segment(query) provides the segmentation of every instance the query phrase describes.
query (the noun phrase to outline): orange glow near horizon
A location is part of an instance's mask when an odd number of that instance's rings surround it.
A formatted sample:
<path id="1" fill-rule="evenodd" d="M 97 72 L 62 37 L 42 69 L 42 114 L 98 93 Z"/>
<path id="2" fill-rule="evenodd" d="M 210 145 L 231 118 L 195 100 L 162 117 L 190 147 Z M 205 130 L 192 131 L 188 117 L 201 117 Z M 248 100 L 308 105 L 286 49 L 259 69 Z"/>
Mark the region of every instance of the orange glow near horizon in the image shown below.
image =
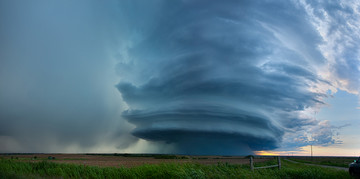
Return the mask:
<path id="1" fill-rule="evenodd" d="M 275 156 L 279 155 L 279 153 L 275 151 L 255 151 L 256 156 L 257 155 L 266 156 Z"/>
<path id="2" fill-rule="evenodd" d="M 313 146 L 313 156 L 343 156 L 356 157 L 360 156 L 360 151 L 352 149 L 352 150 L 347 149 L 343 149 L 338 146 L 333 145 L 335 146 L 326 146 L 328 147 L 320 146 Z M 266 156 L 311 156 L 311 149 L 310 144 L 309 146 L 305 146 L 300 148 L 296 151 L 255 151 L 255 155 Z"/>

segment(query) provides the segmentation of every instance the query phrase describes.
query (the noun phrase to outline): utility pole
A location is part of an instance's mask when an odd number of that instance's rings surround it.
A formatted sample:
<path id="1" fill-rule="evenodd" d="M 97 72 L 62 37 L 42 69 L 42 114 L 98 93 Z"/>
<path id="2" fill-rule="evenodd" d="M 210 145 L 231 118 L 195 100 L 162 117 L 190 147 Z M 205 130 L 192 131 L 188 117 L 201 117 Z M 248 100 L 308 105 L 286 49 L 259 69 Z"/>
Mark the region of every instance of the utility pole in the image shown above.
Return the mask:
<path id="1" fill-rule="evenodd" d="M 312 144 L 311 147 L 311 158 L 313 161 L 313 155 Z"/>

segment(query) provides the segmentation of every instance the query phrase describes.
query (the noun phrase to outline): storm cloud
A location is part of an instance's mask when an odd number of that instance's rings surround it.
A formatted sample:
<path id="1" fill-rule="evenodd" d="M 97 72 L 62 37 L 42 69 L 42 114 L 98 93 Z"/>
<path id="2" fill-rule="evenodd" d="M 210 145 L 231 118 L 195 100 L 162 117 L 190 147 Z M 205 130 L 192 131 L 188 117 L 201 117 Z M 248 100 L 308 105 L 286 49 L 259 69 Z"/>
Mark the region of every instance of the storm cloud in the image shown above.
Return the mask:
<path id="1" fill-rule="evenodd" d="M 327 95 L 324 91 L 314 90 L 320 86 L 330 86 L 330 82 L 323 78 L 316 72 L 327 61 L 317 47 L 324 41 L 315 28 L 304 18 L 305 10 L 291 2 L 213 1 L 199 1 L 158 1 L 157 13 L 143 14 L 140 19 L 151 22 L 146 28 L 142 25 L 138 42 L 126 47 L 124 61 L 118 65 L 118 70 L 126 76 L 130 76 L 134 78 L 124 78 L 117 86 L 129 108 L 123 115 L 131 123 L 136 125 L 132 135 L 151 141 L 164 141 L 177 146 L 176 153 L 197 154 L 248 154 L 255 150 L 267 150 L 279 147 L 284 133 L 291 130 L 296 131 L 305 126 L 315 125 L 319 122 L 303 113 L 304 111 L 324 104 L 323 100 Z M 141 7 L 125 6 L 135 12 L 141 11 Z M 138 24 L 134 24 L 134 29 L 138 29 Z M 151 20 L 154 16 L 157 21 Z"/>
<path id="2" fill-rule="evenodd" d="M 35 0 L 30 2 L 10 1 L 0 1 L 0 152 L 151 152 L 195 154 L 247 155 L 254 151 L 275 149 L 290 150 L 311 144 L 326 146 L 341 143 L 337 133 L 338 126 L 334 126 L 328 121 L 316 118 L 316 113 L 326 104 L 325 99 L 340 90 L 359 95 L 360 87 L 359 45 L 360 41 L 360 4 L 356 1 L 309 1 L 305 0 L 275 1 L 226 0 L 222 1 L 196 0 L 157 0 L 59 1 Z"/>
<path id="3" fill-rule="evenodd" d="M 114 85 L 119 80 L 113 68 L 117 64 L 108 57 L 108 43 L 109 39 L 105 32 L 108 32 L 110 15 L 106 11 L 112 5 L 86 1 L 48 1 L 39 0 L 30 2 L 20 1 L 0 1 L 0 8 L 0 69 L 0 152 L 71 152 L 110 151 L 127 146 L 137 139 L 127 134 L 132 127 L 124 121 L 118 120 L 122 109 L 121 97 Z"/>

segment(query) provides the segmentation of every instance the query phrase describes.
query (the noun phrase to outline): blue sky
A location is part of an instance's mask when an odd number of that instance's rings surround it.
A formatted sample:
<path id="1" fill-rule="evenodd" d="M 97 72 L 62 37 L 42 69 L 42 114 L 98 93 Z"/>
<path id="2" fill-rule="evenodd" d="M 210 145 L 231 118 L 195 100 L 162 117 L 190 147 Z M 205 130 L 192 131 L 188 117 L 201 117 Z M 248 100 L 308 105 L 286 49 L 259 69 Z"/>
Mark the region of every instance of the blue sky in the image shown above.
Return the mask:
<path id="1" fill-rule="evenodd" d="M 359 103 L 358 98 L 356 95 L 348 93 L 344 91 L 338 91 L 334 96 L 334 97 L 327 100 L 329 106 L 322 108 L 320 112 L 316 116 L 321 120 L 329 120 L 333 126 L 334 125 L 335 129 L 334 129 L 338 136 L 338 140 L 341 141 L 336 147 L 341 149 L 329 149 L 324 155 L 349 155 L 356 156 L 360 155 L 360 149 L 358 134 L 357 135 L 360 124 L 359 118 L 360 114 L 360 110 L 358 109 Z M 342 148 L 345 151 L 341 151 Z"/>
<path id="2" fill-rule="evenodd" d="M 185 0 L 172 1 L 160 0 L 146 1 L 142 0 L 78 1 L 57 1 L 37 0 L 29 2 L 2 0 L 0 4 L 0 120 L 0 152 L 148 152 L 190 154 L 246 155 L 254 152 L 260 154 L 270 153 L 306 155 L 311 144 L 320 155 L 360 155 L 358 134 L 360 107 L 359 103 L 360 75 L 359 43 L 360 39 L 360 4 L 356 1 L 334 1 L 330 2 L 299 0 L 281 2 L 275 1 L 245 1 L 229 0 L 225 1 Z"/>
<path id="3" fill-rule="evenodd" d="M 331 125 L 326 128 L 330 130 L 327 132 L 334 136 L 334 144 L 328 145 L 313 145 L 313 151 L 314 155 L 327 156 L 358 156 L 360 152 L 359 147 L 360 149 L 358 134 L 358 128 L 360 124 L 358 117 L 360 115 L 360 111 L 358 108 L 358 96 L 344 91 L 338 90 L 333 96 L 326 99 L 326 106 L 322 107 L 318 112 L 314 113 L 314 117 L 321 121 L 327 121 Z M 265 151 L 259 152 L 259 154 L 276 155 L 311 155 L 311 151 L 310 146 L 303 145 L 305 146 L 293 149 L 291 148 L 281 147 L 273 151 Z M 309 131 L 309 136 L 312 136 L 312 131 Z"/>

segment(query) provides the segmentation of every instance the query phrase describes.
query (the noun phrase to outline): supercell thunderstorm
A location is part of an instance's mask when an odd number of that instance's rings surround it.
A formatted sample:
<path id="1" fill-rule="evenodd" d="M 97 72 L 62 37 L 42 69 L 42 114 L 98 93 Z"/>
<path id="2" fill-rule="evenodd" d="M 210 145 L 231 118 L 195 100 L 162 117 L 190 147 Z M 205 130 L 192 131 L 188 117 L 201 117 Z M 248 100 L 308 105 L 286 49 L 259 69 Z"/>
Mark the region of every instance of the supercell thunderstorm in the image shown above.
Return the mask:
<path id="1" fill-rule="evenodd" d="M 316 49 L 316 43 L 322 39 L 311 29 L 303 28 L 309 26 L 308 22 L 291 11 L 297 10 L 301 14 L 301 9 L 286 9 L 287 3 L 261 3 L 242 1 L 199 1 L 182 1 L 160 2 L 161 6 L 155 16 L 157 20 L 151 20 L 151 13 L 138 18 L 151 23 L 139 30 L 139 40 L 126 48 L 126 59 L 117 66 L 126 76 L 132 76 L 121 81 L 117 86 L 129 108 L 122 115 L 136 127 L 131 134 L 143 139 L 153 141 L 161 141 L 175 145 L 175 153 L 192 154 L 230 154 L 235 155 L 248 154 L 255 150 L 270 150 L 278 147 L 285 131 L 292 128 L 299 120 L 305 123 L 312 120 L 301 116 L 301 112 L 322 103 L 321 99 L 327 95 L 323 93 L 311 91 L 310 88 L 326 82 L 313 72 L 317 65 L 324 63 L 324 59 Z M 289 45 L 284 36 L 291 36 L 297 39 L 296 44 Z M 305 34 L 312 39 L 300 39 Z M 308 44 L 301 48 L 295 48 L 301 44 Z M 139 25 L 135 24 L 133 28 L 137 29 Z"/>

